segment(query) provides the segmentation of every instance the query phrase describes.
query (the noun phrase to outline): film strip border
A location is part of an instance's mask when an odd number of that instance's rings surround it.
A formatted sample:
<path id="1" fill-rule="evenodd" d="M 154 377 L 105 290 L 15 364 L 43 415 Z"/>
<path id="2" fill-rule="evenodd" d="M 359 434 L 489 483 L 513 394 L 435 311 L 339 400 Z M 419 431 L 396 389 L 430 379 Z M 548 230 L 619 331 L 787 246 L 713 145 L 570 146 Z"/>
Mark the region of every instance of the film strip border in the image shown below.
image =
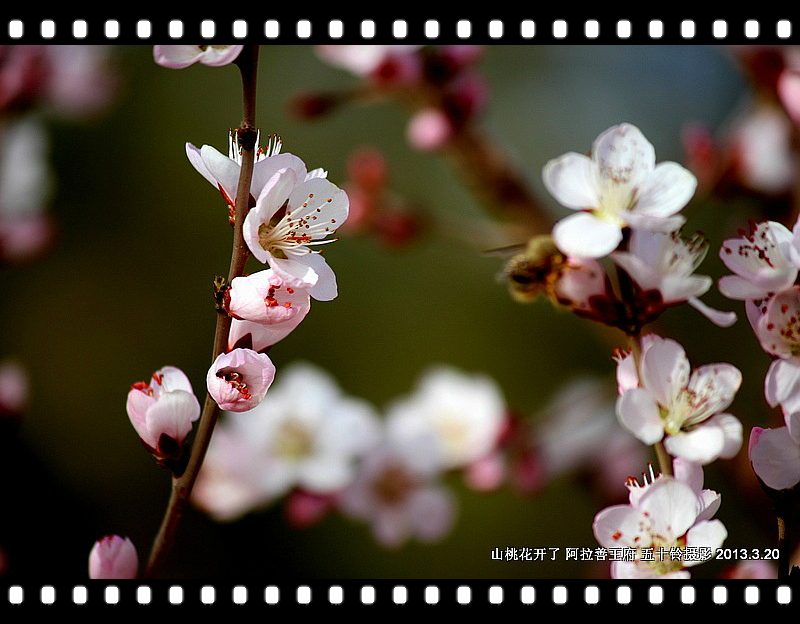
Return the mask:
<path id="1" fill-rule="evenodd" d="M 800 583 L 780 584 L 774 581 L 674 581 L 661 582 L 635 581 L 630 582 L 610 581 L 409 581 L 379 580 L 375 581 L 324 581 L 266 584 L 247 584 L 155 581 L 90 582 L 85 585 L 59 584 L 43 584 L 7 585 L 0 597 L 0 611 L 18 606 L 126 605 L 130 606 L 171 605 L 326 606 L 398 606 L 402 605 L 459 606 L 555 606 L 567 604 L 571 606 L 635 606 L 682 605 L 691 607 L 707 605 L 788 605 L 796 607 L 800 604 Z"/>
<path id="2" fill-rule="evenodd" d="M 566 42 L 641 43 L 791 43 L 796 41 L 800 20 L 790 19 L 788 15 L 776 15 L 771 17 L 727 19 L 627 19 L 623 18 L 577 19 L 524 17 L 496 19 L 388 19 L 384 20 L 320 18 L 310 19 L 273 18 L 261 19 L 135 19 L 127 20 L 95 18 L 89 19 L 59 19 L 10 17 L 0 20 L 0 43 L 12 43 L 22 41 L 53 42 L 160 43 L 169 42 L 227 40 L 273 43 L 404 43 L 562 43 Z"/>

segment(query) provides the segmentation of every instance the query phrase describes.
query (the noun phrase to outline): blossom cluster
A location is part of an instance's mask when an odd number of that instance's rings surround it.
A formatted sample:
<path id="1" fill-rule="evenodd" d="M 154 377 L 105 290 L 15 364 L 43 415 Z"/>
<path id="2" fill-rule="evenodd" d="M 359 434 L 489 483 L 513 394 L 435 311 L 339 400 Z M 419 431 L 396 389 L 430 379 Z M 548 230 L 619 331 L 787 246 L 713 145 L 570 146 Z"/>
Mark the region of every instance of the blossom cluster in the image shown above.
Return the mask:
<path id="1" fill-rule="evenodd" d="M 249 413 L 228 413 L 217 429 L 194 492 L 194 503 L 219 521 L 231 521 L 285 497 L 288 519 L 296 526 L 307 526 L 332 509 L 369 524 L 376 539 L 386 547 L 398 547 L 411 537 L 428 542 L 443 538 L 452 526 L 456 514 L 454 497 L 441 481 L 445 472 L 469 468 L 493 452 L 505 424 L 506 406 L 496 385 L 488 378 L 442 367 L 426 372 L 413 394 L 390 405 L 382 419 L 368 402 L 345 395 L 330 376 L 312 365 L 299 363 L 285 369 L 261 404 Z"/>

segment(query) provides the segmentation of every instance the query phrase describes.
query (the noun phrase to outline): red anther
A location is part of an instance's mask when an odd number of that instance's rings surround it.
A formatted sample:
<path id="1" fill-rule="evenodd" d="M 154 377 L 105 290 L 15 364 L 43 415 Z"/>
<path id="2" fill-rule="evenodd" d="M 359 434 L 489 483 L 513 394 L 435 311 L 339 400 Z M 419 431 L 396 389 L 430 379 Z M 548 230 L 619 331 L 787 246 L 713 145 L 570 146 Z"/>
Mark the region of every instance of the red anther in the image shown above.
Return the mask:
<path id="1" fill-rule="evenodd" d="M 146 391 L 150 390 L 149 386 L 150 385 L 145 382 L 141 381 L 135 383 L 131 385 L 131 389 L 133 389 L 141 391 Z"/>
<path id="2" fill-rule="evenodd" d="M 153 379 L 159 386 L 162 385 L 164 376 L 163 374 L 153 373 L 152 376 Z"/>

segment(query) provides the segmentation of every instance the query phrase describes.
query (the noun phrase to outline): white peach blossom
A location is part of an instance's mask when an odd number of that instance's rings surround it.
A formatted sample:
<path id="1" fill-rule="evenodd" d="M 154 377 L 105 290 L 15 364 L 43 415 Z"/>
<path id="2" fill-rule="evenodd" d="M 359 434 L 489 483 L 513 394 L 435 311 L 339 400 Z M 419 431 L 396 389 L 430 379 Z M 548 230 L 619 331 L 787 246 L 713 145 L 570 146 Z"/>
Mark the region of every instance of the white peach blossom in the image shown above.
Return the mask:
<path id="1" fill-rule="evenodd" d="M 380 427 L 374 409 L 366 402 L 346 396 L 328 374 L 310 364 L 295 364 L 282 371 L 277 381 L 257 408 L 246 414 L 227 413 L 216 429 L 194 493 L 194 502 L 218 520 L 233 520 L 286 494 L 296 487 L 315 494 L 331 494 L 344 488 L 354 479 L 358 459 L 378 442 Z"/>
<path id="2" fill-rule="evenodd" d="M 543 171 L 543 181 L 549 192 L 565 207 L 579 212 L 559 221 L 553 229 L 553 238 L 559 249 L 568 256 L 599 258 L 607 255 L 616 249 L 623 237 L 622 230 L 626 227 L 662 232 L 672 232 L 684 224 L 684 218 L 676 214 L 688 203 L 694 193 L 697 183 L 695 177 L 686 169 L 674 162 L 662 162 L 656 166 L 654 149 L 638 128 L 629 124 L 621 124 L 605 131 L 594 142 L 591 157 L 571 152 L 547 163 Z"/>
<path id="3" fill-rule="evenodd" d="M 611 255 L 613 261 L 625 271 L 642 290 L 658 290 L 665 305 L 670 306 L 686 302 L 719 326 L 728 327 L 736 321 L 736 315 L 732 312 L 722 312 L 709 308 L 697 298 L 708 291 L 713 282 L 710 277 L 694 275 L 695 271 L 705 257 L 709 246 L 700 235 L 686 241 L 676 232 L 668 233 L 634 230 L 630 238 L 629 251 L 616 252 Z"/>
<path id="4" fill-rule="evenodd" d="M 619 505 L 606 508 L 595 516 L 593 528 L 596 539 L 605 548 L 630 548 L 635 550 L 634 561 L 613 561 L 611 569 L 612 578 L 619 579 L 690 578 L 690 572 L 686 568 L 702 563 L 703 559 L 685 556 L 689 548 L 697 548 L 699 553 L 706 549 L 709 558 L 727 537 L 727 531 L 721 521 L 706 519 L 708 508 L 690 485 L 675 478 L 663 476 L 657 479 L 629 505 Z M 673 558 L 673 553 L 681 555 Z"/>
<path id="5" fill-rule="evenodd" d="M 422 377 L 415 392 L 409 397 L 396 401 L 389 409 L 387 415 L 387 427 L 401 435 L 430 435 L 438 442 L 438 453 L 444 468 L 449 469 L 463 467 L 488 455 L 495 447 L 506 417 L 506 406 L 498 385 L 490 378 L 484 375 L 469 375 L 450 367 L 439 367 L 427 371 Z"/>
<path id="6" fill-rule="evenodd" d="M 720 256 L 726 267 L 735 274 L 722 277 L 719 282 L 719 290 L 728 298 L 739 300 L 760 300 L 790 287 L 797 279 L 800 256 L 791 250 L 799 245 L 800 234 L 791 232 L 780 223 L 769 221 L 751 225 L 750 231 L 742 232 L 740 237 L 725 240 L 720 250 Z"/>
<path id="7" fill-rule="evenodd" d="M 671 455 L 706 464 L 720 457 L 731 458 L 739 451 L 742 439 L 742 425 L 734 416 L 723 412 L 731 403 L 741 383 L 741 372 L 730 364 L 712 364 L 700 367 L 692 373 L 683 348 L 674 340 L 654 341 L 642 354 L 638 387 L 627 388 L 617 401 L 617 414 L 622 425 L 641 441 L 650 446 L 664 439 L 665 448 Z"/>
<path id="8" fill-rule="evenodd" d="M 290 287 L 308 289 L 309 294 L 316 299 L 326 301 L 334 299 L 338 293 L 335 275 L 322 256 L 314 247 L 335 241 L 327 238 L 347 219 L 349 204 L 347 194 L 323 177 L 310 178 L 286 167 L 276 172 L 265 185 L 248 215 L 243 226 L 244 239 L 253 255 L 261 262 L 268 263 L 273 270 Z"/>

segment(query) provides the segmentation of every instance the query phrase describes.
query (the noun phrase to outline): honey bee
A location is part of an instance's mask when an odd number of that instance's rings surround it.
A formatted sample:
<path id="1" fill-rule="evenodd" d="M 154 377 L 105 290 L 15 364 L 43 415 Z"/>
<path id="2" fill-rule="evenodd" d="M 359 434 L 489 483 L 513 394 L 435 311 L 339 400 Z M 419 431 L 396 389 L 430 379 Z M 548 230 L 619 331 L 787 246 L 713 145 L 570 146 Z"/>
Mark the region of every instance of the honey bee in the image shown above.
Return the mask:
<path id="1" fill-rule="evenodd" d="M 526 302 L 534 300 L 541 294 L 554 299 L 554 285 L 566 262 L 566 258 L 557 248 L 548 234 L 531 238 L 527 243 L 486 251 L 485 255 L 492 257 L 509 257 L 503 270 L 498 277 L 502 281 L 507 283 L 510 293 L 517 301 Z"/>

